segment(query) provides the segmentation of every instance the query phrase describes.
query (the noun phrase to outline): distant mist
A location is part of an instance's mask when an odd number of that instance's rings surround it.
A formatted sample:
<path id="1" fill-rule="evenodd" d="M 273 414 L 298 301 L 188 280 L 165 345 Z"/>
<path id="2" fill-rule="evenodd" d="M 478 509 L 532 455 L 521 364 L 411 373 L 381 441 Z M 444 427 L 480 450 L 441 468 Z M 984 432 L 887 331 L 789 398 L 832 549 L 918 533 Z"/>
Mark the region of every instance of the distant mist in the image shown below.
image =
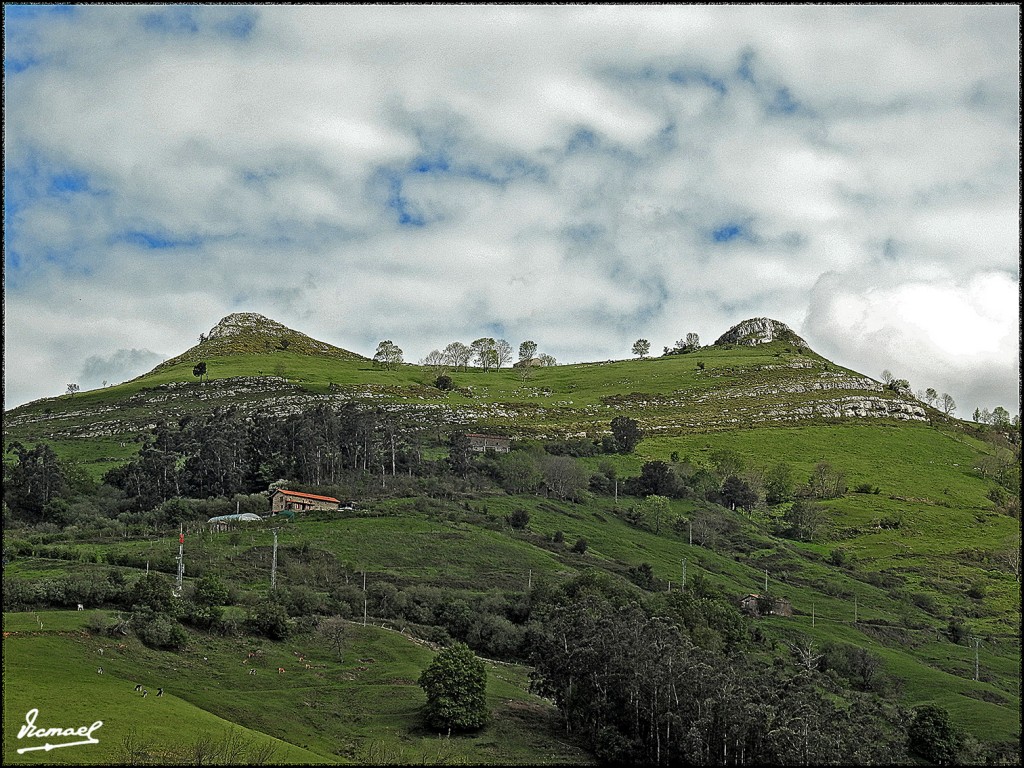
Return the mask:
<path id="1" fill-rule="evenodd" d="M 167 356 L 145 349 L 121 349 L 107 357 L 91 356 L 85 360 L 77 382 L 83 390 L 98 388 L 106 384 L 117 384 L 145 373 L 164 360 Z"/>

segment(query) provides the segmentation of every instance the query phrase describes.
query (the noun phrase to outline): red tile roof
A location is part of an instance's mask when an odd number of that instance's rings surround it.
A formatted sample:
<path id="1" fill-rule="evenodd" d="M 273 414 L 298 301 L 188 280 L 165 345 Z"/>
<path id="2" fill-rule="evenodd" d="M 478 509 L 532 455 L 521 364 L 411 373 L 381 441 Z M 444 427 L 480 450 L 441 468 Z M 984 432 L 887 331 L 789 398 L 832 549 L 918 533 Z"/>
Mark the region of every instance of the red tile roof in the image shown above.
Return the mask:
<path id="1" fill-rule="evenodd" d="M 274 492 L 292 496 L 316 500 L 340 503 L 338 499 L 332 497 L 317 495 L 301 492 L 300 492 L 279 489 Z"/>

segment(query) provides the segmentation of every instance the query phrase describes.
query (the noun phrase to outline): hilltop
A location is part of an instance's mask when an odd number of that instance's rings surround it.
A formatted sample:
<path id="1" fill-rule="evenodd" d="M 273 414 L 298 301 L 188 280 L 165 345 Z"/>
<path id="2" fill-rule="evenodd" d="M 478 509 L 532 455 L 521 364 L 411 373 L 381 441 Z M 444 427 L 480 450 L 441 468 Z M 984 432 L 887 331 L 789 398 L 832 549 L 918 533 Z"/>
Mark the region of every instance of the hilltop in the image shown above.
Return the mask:
<path id="1" fill-rule="evenodd" d="M 196 363 L 212 358 L 250 354 L 269 354 L 287 351 L 295 354 L 344 360 L 366 359 L 349 351 L 312 338 L 257 313 L 234 313 L 223 318 L 208 333 L 200 335 L 200 343 L 181 354 L 162 363 L 153 370 L 157 371 L 183 363 Z"/>

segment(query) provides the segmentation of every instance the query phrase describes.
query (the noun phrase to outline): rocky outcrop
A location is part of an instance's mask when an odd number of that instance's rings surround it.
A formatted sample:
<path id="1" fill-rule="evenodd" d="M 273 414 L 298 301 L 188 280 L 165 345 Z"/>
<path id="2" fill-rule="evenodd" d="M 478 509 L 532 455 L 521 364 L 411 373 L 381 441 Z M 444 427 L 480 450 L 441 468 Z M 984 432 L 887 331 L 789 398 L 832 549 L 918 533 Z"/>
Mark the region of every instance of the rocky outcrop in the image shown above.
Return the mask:
<path id="1" fill-rule="evenodd" d="M 809 345 L 788 326 L 782 322 L 765 317 L 759 317 L 746 320 L 732 327 L 715 341 L 715 346 L 730 344 L 749 346 L 753 346 L 774 341 L 783 341 L 796 347 L 809 348 Z"/>

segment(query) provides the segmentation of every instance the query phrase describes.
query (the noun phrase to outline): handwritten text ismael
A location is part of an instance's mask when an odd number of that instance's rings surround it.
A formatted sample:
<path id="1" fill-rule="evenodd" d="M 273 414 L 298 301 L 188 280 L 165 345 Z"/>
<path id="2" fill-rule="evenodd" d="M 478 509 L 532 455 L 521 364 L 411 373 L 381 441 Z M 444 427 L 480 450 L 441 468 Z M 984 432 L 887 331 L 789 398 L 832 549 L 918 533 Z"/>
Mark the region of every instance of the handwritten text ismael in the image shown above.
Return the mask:
<path id="1" fill-rule="evenodd" d="M 26 724 L 21 727 L 18 734 L 18 739 L 30 738 L 83 737 L 83 740 L 61 743 L 52 743 L 48 742 L 44 745 L 21 748 L 17 750 L 19 754 L 35 750 L 49 750 L 65 747 L 100 743 L 92 735 L 94 731 L 102 727 L 103 722 L 98 720 L 89 726 L 73 727 L 65 727 L 37 728 L 35 724 L 40 710 L 33 708 L 26 713 Z"/>

